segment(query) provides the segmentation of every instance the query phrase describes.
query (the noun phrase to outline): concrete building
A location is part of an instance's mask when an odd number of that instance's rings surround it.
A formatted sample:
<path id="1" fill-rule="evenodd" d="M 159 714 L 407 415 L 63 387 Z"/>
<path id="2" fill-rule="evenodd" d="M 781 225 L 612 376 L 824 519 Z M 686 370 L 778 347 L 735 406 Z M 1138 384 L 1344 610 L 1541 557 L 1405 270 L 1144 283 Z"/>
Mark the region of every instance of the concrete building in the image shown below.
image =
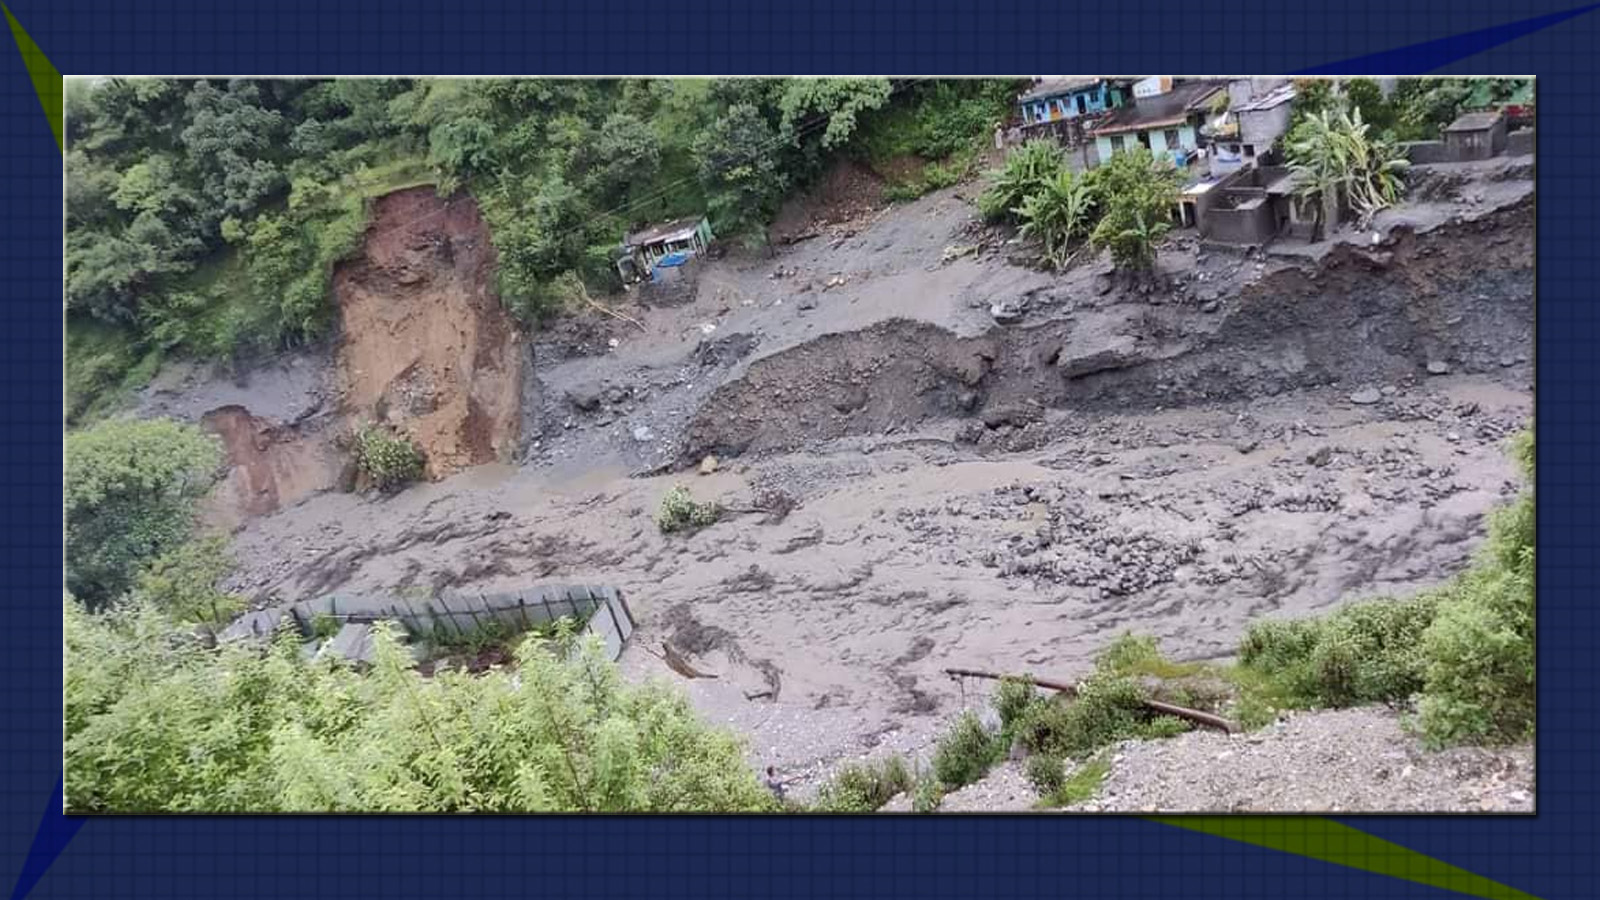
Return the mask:
<path id="1" fill-rule="evenodd" d="M 1443 137 L 1447 155 L 1453 161 L 1483 160 L 1495 157 L 1506 149 L 1506 118 L 1497 111 L 1471 113 L 1461 116 L 1445 129 Z"/>
<path id="2" fill-rule="evenodd" d="M 668 257 L 692 258 L 704 252 L 714 238 L 708 218 L 687 218 L 652 226 L 625 236 L 616 263 L 618 271 L 624 282 L 630 284 L 650 276 L 659 262 Z"/>
<path id="3" fill-rule="evenodd" d="M 1229 108 L 1225 113 L 1208 121 L 1202 131 L 1212 145 L 1211 174 L 1220 176 L 1252 164 L 1270 148 L 1287 129 L 1295 91 L 1293 84 L 1286 79 L 1251 78 L 1234 80 L 1228 84 Z"/>
<path id="4" fill-rule="evenodd" d="M 1018 102 L 1024 126 L 1074 119 L 1091 116 L 1121 107 L 1126 103 L 1127 95 L 1121 83 L 1103 78 L 1087 77 L 1045 78 L 1019 97 Z"/>
<path id="5" fill-rule="evenodd" d="M 1092 130 L 1101 162 L 1109 159 L 1115 152 L 1135 146 L 1144 146 L 1158 156 L 1165 156 L 1181 167 L 1187 164 L 1190 154 L 1200 146 L 1199 130 L 1213 97 L 1225 88 L 1221 83 L 1209 81 L 1176 82 L 1167 92 L 1137 99 L 1133 105 L 1111 112 Z"/>

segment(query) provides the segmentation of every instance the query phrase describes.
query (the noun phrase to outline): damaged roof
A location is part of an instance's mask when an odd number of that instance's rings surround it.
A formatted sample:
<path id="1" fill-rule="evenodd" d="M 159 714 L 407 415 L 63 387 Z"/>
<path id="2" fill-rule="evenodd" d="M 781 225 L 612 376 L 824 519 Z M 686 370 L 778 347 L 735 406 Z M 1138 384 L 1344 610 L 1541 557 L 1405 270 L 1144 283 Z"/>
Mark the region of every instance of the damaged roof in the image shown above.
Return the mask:
<path id="1" fill-rule="evenodd" d="M 698 228 L 704 217 L 690 217 L 648 227 L 638 232 L 627 235 L 623 243 L 628 246 L 645 245 L 664 241 L 685 239 Z"/>
<path id="2" fill-rule="evenodd" d="M 1018 101 L 1023 103 L 1069 93 L 1089 88 L 1097 84 L 1104 79 L 1097 77 L 1072 77 L 1066 78 L 1047 79 L 1020 96 Z"/>
<path id="3" fill-rule="evenodd" d="M 1249 112 L 1267 110 L 1286 102 L 1292 101 L 1295 96 L 1295 89 L 1292 82 L 1277 87 L 1238 106 L 1235 112 Z"/>
<path id="4" fill-rule="evenodd" d="M 1197 81 L 1177 84 L 1167 93 L 1136 100 L 1134 105 L 1115 110 L 1090 132 L 1095 135 L 1108 135 L 1155 128 L 1183 123 L 1193 111 L 1205 111 L 1211 96 L 1225 89 L 1224 83 L 1209 81 Z"/>

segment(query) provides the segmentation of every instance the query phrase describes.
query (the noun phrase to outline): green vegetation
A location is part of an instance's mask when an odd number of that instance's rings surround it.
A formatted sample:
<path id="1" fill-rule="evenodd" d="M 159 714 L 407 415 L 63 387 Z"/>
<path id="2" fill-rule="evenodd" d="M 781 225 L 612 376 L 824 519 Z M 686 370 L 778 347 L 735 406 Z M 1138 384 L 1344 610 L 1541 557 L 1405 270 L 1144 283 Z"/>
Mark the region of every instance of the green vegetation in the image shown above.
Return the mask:
<path id="1" fill-rule="evenodd" d="M 1061 789 L 1066 781 L 1065 763 L 1061 757 L 1048 754 L 1036 754 L 1029 757 L 1025 766 L 1025 772 L 1027 779 L 1041 797 L 1049 797 Z"/>
<path id="2" fill-rule="evenodd" d="M 192 533 L 195 504 L 212 483 L 222 455 L 215 439 L 188 425 L 160 419 L 147 421 L 109 421 L 67 435 L 64 448 L 64 496 L 66 528 L 66 589 L 93 606 L 115 600 L 134 584 L 143 566 L 178 548 Z M 170 573 L 175 562 L 163 563 L 162 573 Z"/>
<path id="3" fill-rule="evenodd" d="M 695 501 L 686 486 L 676 484 L 663 498 L 656 517 L 656 523 L 663 534 L 697 530 L 715 523 L 721 517 L 722 507 L 714 502 Z"/>
<path id="4" fill-rule="evenodd" d="M 593 640 L 569 657 L 541 641 L 524 641 L 517 650 L 517 672 L 471 676 L 449 670 L 423 679 L 385 625 L 378 630 L 376 664 L 365 675 L 340 662 L 303 660 L 299 636 L 285 633 L 268 653 L 230 643 L 214 649 L 177 632 L 148 605 L 129 605 L 96 615 L 66 603 L 65 790 L 67 809 L 74 813 L 106 812 L 541 811 L 764 811 L 776 807 L 743 760 L 737 739 L 699 723 L 684 697 L 662 686 L 629 687 Z"/>
<path id="5" fill-rule="evenodd" d="M 979 781 L 1004 754 L 1006 748 L 999 736 L 988 732 L 974 712 L 966 711 L 960 717 L 951 731 L 938 743 L 932 762 L 934 774 L 947 791 Z"/>
<path id="6" fill-rule="evenodd" d="M 900 756 L 893 756 L 873 762 L 849 763 L 839 768 L 828 782 L 820 788 L 814 810 L 818 812 L 870 812 L 878 810 L 898 794 L 912 790 L 914 781 L 910 768 Z"/>
<path id="7" fill-rule="evenodd" d="M 211 628 L 223 625 L 245 609 L 244 597 L 221 590 L 218 586 L 233 570 L 235 564 L 228 551 L 226 537 L 210 536 L 186 541 L 150 561 L 138 575 L 134 590 L 140 599 L 151 604 L 178 623 L 202 625 Z"/>
<path id="8" fill-rule="evenodd" d="M 1346 205 L 1356 214 L 1358 227 L 1365 228 L 1377 212 L 1397 201 L 1403 189 L 1402 175 L 1409 165 L 1399 147 L 1385 140 L 1368 138 L 1369 129 L 1359 108 L 1352 112 L 1341 109 L 1309 115 L 1288 135 L 1286 153 L 1289 168 L 1299 176 L 1296 196 L 1314 205 L 1314 236 L 1319 239 L 1324 225 L 1338 221 L 1338 211 Z"/>
<path id="9" fill-rule="evenodd" d="M 557 312 L 582 289 L 603 292 L 616 286 L 613 262 L 622 233 L 644 222 L 708 212 L 717 234 L 758 244 L 781 201 L 842 155 L 863 159 L 885 173 L 891 160 L 922 160 L 916 192 L 953 183 L 967 174 L 977 149 L 1012 101 L 1012 82 L 862 79 L 476 80 L 180 80 L 139 78 L 73 82 L 67 93 L 67 282 L 70 412 L 75 423 L 112 410 L 128 383 L 137 388 L 166 354 L 232 361 L 318 339 L 333 323 L 329 278 L 335 264 L 358 248 L 368 222 L 368 200 L 396 189 L 433 183 L 443 195 L 467 190 L 479 200 L 499 254 L 499 292 L 510 310 L 529 324 Z"/>
<path id="10" fill-rule="evenodd" d="M 1119 152 L 1099 168 L 1075 175 L 1063 151 L 1052 141 L 1032 141 L 1013 151 L 1002 168 L 990 174 L 990 186 L 978 200 L 979 209 L 989 220 L 1020 223 L 1022 234 L 1039 242 L 1043 260 L 1058 268 L 1065 266 L 1072 252 L 1086 244 L 1109 250 L 1118 268 L 1142 271 L 1154 265 L 1157 245 L 1171 228 L 1171 211 L 1178 198 L 1179 176 L 1176 170 L 1141 147 Z"/>
<path id="11" fill-rule="evenodd" d="M 355 437 L 355 457 L 360 474 L 379 490 L 392 491 L 421 478 L 424 474 L 425 458 L 419 447 L 407 437 L 375 424 L 366 424 L 358 430 Z"/>
<path id="12" fill-rule="evenodd" d="M 1042 795 L 1041 806 L 1055 808 L 1066 807 L 1087 801 L 1097 794 L 1105 778 L 1109 774 L 1110 762 L 1107 753 L 1100 753 L 1078 767 L 1068 776 L 1050 793 Z"/>

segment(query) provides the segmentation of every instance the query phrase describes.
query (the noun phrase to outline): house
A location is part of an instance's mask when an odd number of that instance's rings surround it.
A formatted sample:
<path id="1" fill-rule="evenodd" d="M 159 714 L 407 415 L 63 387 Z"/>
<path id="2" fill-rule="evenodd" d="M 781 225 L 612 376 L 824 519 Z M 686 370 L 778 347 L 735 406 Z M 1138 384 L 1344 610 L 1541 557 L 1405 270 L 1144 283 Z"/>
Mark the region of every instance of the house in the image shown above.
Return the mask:
<path id="1" fill-rule="evenodd" d="M 616 263 L 618 271 L 624 282 L 630 284 L 651 276 L 658 264 L 670 257 L 678 264 L 704 252 L 714 238 L 708 218 L 687 218 L 648 227 L 625 236 Z"/>
<path id="2" fill-rule="evenodd" d="M 1293 83 L 1285 79 L 1248 78 L 1234 80 L 1228 84 L 1229 109 L 1205 124 L 1201 131 L 1215 149 L 1211 161 L 1211 172 L 1215 175 L 1225 174 L 1256 162 L 1287 130 L 1295 92 Z"/>
<path id="3" fill-rule="evenodd" d="M 1443 137 L 1447 156 L 1452 161 L 1464 161 L 1490 159 L 1505 150 L 1507 133 L 1505 117 L 1499 111 L 1469 113 L 1458 118 L 1445 129 Z"/>
<path id="4" fill-rule="evenodd" d="M 1044 78 L 1017 99 L 1025 127 L 1095 115 L 1123 106 L 1126 100 L 1126 91 L 1121 83 L 1109 79 L 1088 77 Z"/>
<path id="5" fill-rule="evenodd" d="M 1135 81 L 1132 88 L 1133 95 L 1136 100 L 1158 96 L 1171 91 L 1174 86 L 1174 79 L 1169 76 L 1152 76 Z"/>
<path id="6" fill-rule="evenodd" d="M 1137 99 L 1134 104 L 1114 111 L 1098 122 L 1092 131 L 1101 161 L 1108 160 L 1114 153 L 1135 145 L 1142 145 L 1158 156 L 1170 156 L 1178 166 L 1186 165 L 1190 154 L 1200 146 L 1199 129 L 1213 97 L 1224 89 L 1221 83 L 1213 81 L 1174 82 L 1168 91 Z"/>

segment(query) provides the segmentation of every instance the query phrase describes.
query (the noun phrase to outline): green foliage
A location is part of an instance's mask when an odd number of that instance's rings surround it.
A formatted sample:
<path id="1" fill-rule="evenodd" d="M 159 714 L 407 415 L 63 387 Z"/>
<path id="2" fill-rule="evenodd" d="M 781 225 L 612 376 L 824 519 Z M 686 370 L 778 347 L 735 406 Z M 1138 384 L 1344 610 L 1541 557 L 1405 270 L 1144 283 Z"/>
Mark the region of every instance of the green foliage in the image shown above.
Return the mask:
<path id="1" fill-rule="evenodd" d="M 946 790 L 952 790 L 980 780 L 1006 751 L 1003 742 L 985 729 L 975 713 L 965 711 L 950 732 L 938 742 L 932 761 L 933 773 Z"/>
<path id="2" fill-rule="evenodd" d="M 890 80 L 881 78 L 797 78 L 785 83 L 778 105 L 781 116 L 780 130 L 784 137 L 798 143 L 804 130 L 814 130 L 825 121 L 819 138 L 822 149 L 832 149 L 845 144 L 855 131 L 858 117 L 864 112 L 882 107 L 888 102 L 891 92 Z"/>
<path id="3" fill-rule="evenodd" d="M 1379 85 L 1371 79 L 1358 78 L 1347 81 L 1343 84 L 1345 105 L 1353 112 L 1359 111 L 1362 119 L 1376 135 L 1393 135 L 1399 120 L 1399 113 L 1383 94 Z"/>
<path id="4" fill-rule="evenodd" d="M 1010 152 L 1003 167 L 990 173 L 990 187 L 977 199 L 980 212 L 990 221 L 1014 221 L 1027 198 L 1040 193 L 1062 173 L 1068 169 L 1065 154 L 1059 144 L 1052 140 L 1033 140 Z"/>
<path id="5" fill-rule="evenodd" d="M 1110 769 L 1110 760 L 1102 753 L 1077 768 L 1063 782 L 1057 790 L 1046 799 L 1045 805 L 1052 807 L 1067 807 L 1090 800 L 1097 794 Z"/>
<path id="6" fill-rule="evenodd" d="M 1146 148 L 1138 147 L 1113 155 L 1111 160 L 1095 171 L 1094 185 L 1104 210 L 1089 239 L 1094 246 L 1108 249 L 1116 266 L 1123 269 L 1144 270 L 1154 266 L 1157 245 L 1172 227 L 1172 211 L 1179 195 L 1179 175 L 1175 169 L 1157 161 Z"/>
<path id="7" fill-rule="evenodd" d="M 304 661 L 298 636 L 287 634 L 266 654 L 235 643 L 212 649 L 172 632 L 149 606 L 131 606 L 97 617 L 68 602 L 65 609 L 65 803 L 70 812 L 496 812 L 595 811 L 727 812 L 771 810 L 776 806 L 745 763 L 737 739 L 698 722 L 684 696 L 660 685 L 628 686 L 593 638 L 571 656 L 538 640 L 519 646 L 515 676 L 496 670 L 476 677 L 450 670 L 421 678 L 386 625 L 377 629 L 375 666 L 366 675 L 333 660 Z"/>
<path id="8" fill-rule="evenodd" d="M 1036 754 L 1029 757 L 1025 766 L 1025 773 L 1029 782 L 1041 797 L 1052 796 L 1062 788 L 1066 781 L 1066 774 L 1064 762 L 1060 757 L 1047 754 Z"/>
<path id="9" fill-rule="evenodd" d="M 1038 700 L 1038 690 L 1031 684 L 1020 679 L 1006 678 L 1001 680 L 992 697 L 991 702 L 1000 718 L 1003 733 L 1014 734 L 1029 709 Z"/>
<path id="10" fill-rule="evenodd" d="M 1503 104 L 1531 104 L 1533 100 L 1533 83 L 1531 79 L 1507 78 L 1429 78 L 1401 80 L 1391 100 L 1398 111 L 1398 124 L 1408 139 L 1437 139 L 1444 128 L 1464 113 Z"/>
<path id="11" fill-rule="evenodd" d="M 931 162 L 970 152 L 991 139 L 992 129 L 1007 118 L 1017 90 L 1017 82 L 1006 80 L 963 79 L 918 82 L 910 86 L 892 102 L 860 116 L 853 150 L 878 169 L 897 158 L 912 157 Z"/>
<path id="12" fill-rule="evenodd" d="M 702 133 L 693 146 L 693 153 L 700 161 L 699 177 L 708 197 L 708 210 L 717 233 L 750 234 L 769 219 L 789 185 L 788 177 L 780 164 L 780 136 L 755 105 L 741 104 L 730 108 Z"/>
<path id="13" fill-rule="evenodd" d="M 226 538 L 214 536 L 187 541 L 150 561 L 139 574 L 135 588 L 136 595 L 178 623 L 216 626 L 225 624 L 245 609 L 245 598 L 222 590 L 219 585 L 236 567 L 228 551 Z"/>
<path id="14" fill-rule="evenodd" d="M 325 613 L 318 613 L 312 617 L 311 626 L 312 637 L 319 640 L 326 640 L 335 637 L 343 626 L 342 622 L 335 616 Z"/>
<path id="15" fill-rule="evenodd" d="M 942 803 L 944 791 L 937 778 L 925 777 L 917 780 L 912 793 L 912 811 L 919 813 L 931 813 L 937 811 Z"/>
<path id="16" fill-rule="evenodd" d="M 1138 731 L 1138 736 L 1143 739 L 1152 740 L 1166 739 L 1178 736 L 1190 730 L 1189 724 L 1182 719 L 1174 716 L 1161 715 L 1151 720 L 1140 727 Z"/>
<path id="17" fill-rule="evenodd" d="M 366 424 L 357 430 L 355 437 L 355 455 L 359 471 L 374 486 L 383 491 L 391 491 L 422 478 L 426 459 L 419 447 L 408 438 L 374 424 Z"/>
<path id="18" fill-rule="evenodd" d="M 1059 268 L 1065 265 L 1069 251 L 1075 242 L 1080 244 L 1095 228 L 1093 217 L 1097 203 L 1095 193 L 1087 179 L 1077 177 L 1069 170 L 1064 169 L 1035 192 L 1026 197 L 1017 214 L 1022 223 L 1020 234 L 1041 241 L 1047 261 Z"/>
<path id="19" fill-rule="evenodd" d="M 837 813 L 852 812 L 872 812 L 878 810 L 897 795 L 912 790 L 913 780 L 909 767 L 900 756 L 892 756 L 877 761 L 848 763 L 840 767 L 829 781 L 819 789 L 816 811 Z"/>
<path id="20" fill-rule="evenodd" d="M 140 567 L 182 544 L 191 530 L 195 503 L 211 485 L 222 456 L 217 441 L 194 427 L 159 418 L 147 421 L 107 421 L 67 435 L 64 448 L 64 500 L 66 527 L 66 582 L 69 592 L 94 606 L 115 600 L 132 585 Z"/>
<path id="21" fill-rule="evenodd" d="M 1419 641 L 1435 614 L 1436 598 L 1428 593 L 1409 600 L 1382 598 L 1346 606 L 1324 618 L 1285 622 L 1269 621 L 1252 625 L 1240 647 L 1240 663 L 1278 679 L 1291 694 L 1319 705 L 1336 706 L 1404 699 L 1421 689 L 1425 662 Z"/>
<path id="22" fill-rule="evenodd" d="M 702 502 L 694 500 L 687 487 L 675 484 L 664 496 L 656 517 L 656 524 L 663 534 L 697 530 L 715 523 L 721 517 L 722 507 L 713 501 Z"/>
<path id="23" fill-rule="evenodd" d="M 1313 204 L 1316 212 L 1315 229 L 1336 222 L 1339 209 L 1346 204 L 1356 213 L 1358 227 L 1365 228 L 1377 212 L 1397 201 L 1403 190 L 1402 176 L 1409 164 L 1399 148 L 1381 139 L 1370 139 L 1360 108 L 1351 113 L 1341 108 L 1308 116 L 1288 134 L 1286 153 L 1289 167 L 1298 177 L 1297 196 Z"/>

